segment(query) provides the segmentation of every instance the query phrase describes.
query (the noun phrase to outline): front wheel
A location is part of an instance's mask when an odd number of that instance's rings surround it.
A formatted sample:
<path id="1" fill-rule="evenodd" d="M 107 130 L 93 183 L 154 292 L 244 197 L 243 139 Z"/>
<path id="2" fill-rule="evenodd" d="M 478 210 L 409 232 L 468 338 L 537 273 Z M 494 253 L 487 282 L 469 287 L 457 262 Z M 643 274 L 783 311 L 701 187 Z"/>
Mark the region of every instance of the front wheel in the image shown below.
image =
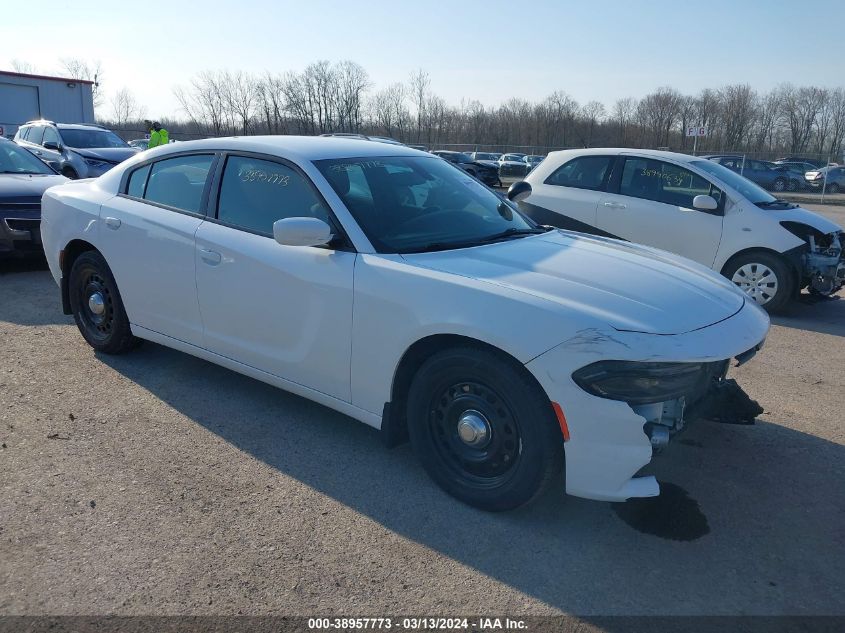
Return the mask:
<path id="1" fill-rule="evenodd" d="M 754 252 L 741 255 L 731 260 L 722 273 L 741 289 L 750 299 L 769 312 L 775 313 L 782 310 L 788 303 L 794 291 L 794 281 L 793 276 L 784 260 L 776 255 L 763 252 Z"/>
<path id="2" fill-rule="evenodd" d="M 840 192 L 840 188 L 839 184 L 835 183 L 828 185 L 828 189 L 827 187 L 828 192 L 832 194 L 836 194 Z"/>
<path id="3" fill-rule="evenodd" d="M 787 186 L 786 181 L 782 178 L 777 178 L 774 182 L 772 187 L 775 192 L 782 192 L 786 190 Z"/>
<path id="4" fill-rule="evenodd" d="M 468 347 L 442 351 L 429 358 L 418 370 L 408 394 L 408 417 L 410 441 L 416 454 L 433 480 L 449 494 L 468 504 L 485 510 L 500 511 L 515 508 L 536 498 L 554 477 L 562 472 L 564 459 L 564 439 L 548 397 L 525 371 L 492 352 Z"/>
<path id="5" fill-rule="evenodd" d="M 124 353 L 136 347 L 140 340 L 132 335 L 128 318 L 111 271 L 101 253 L 89 251 L 82 254 L 74 261 L 69 277 L 69 294 L 71 309 L 78 328 L 85 339 L 95 350 L 110 354 Z"/>
<path id="6" fill-rule="evenodd" d="M 787 186 L 789 192 L 795 192 L 799 190 L 800 186 L 800 185 L 799 181 L 792 179 L 791 179 L 788 184 L 788 188 Z"/>

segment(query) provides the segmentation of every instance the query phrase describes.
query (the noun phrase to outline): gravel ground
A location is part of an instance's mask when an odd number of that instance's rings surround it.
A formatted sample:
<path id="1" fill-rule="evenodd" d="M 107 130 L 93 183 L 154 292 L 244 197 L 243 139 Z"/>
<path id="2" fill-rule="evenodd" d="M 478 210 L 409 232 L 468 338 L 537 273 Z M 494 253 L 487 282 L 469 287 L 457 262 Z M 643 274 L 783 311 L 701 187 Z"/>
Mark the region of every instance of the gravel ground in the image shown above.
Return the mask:
<path id="1" fill-rule="evenodd" d="M 57 288 L 43 265 L 0 262 L 0 614 L 208 614 L 367 615 L 484 613 L 489 614 L 845 614 L 841 577 L 845 564 L 845 434 L 841 415 L 845 390 L 845 300 L 797 304 L 789 316 L 776 318 L 766 347 L 753 361 L 731 373 L 766 409 L 754 427 L 701 422 L 690 427 L 652 467 L 669 492 L 651 505 L 618 505 L 568 498 L 557 488 L 532 506 L 505 514 L 484 514 L 450 499 L 430 482 L 406 446 L 385 450 L 376 431 L 320 406 L 183 354 L 149 343 L 126 357 L 97 356 L 84 342 L 69 317 L 61 315 Z"/>

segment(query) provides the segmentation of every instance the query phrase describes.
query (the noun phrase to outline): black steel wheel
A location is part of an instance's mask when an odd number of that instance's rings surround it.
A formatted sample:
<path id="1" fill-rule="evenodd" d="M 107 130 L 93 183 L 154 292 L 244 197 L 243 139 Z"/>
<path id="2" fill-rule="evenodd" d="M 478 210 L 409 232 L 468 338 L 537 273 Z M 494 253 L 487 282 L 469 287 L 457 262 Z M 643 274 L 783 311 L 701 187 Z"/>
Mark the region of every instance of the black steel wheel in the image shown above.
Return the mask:
<path id="1" fill-rule="evenodd" d="M 101 254 L 95 251 L 89 251 L 80 255 L 74 262 L 70 272 L 69 287 L 71 309 L 78 328 L 85 339 L 96 350 L 113 354 L 123 353 L 137 346 L 139 340 L 132 335 L 130 325 L 118 290 L 110 269 Z"/>
<path id="2" fill-rule="evenodd" d="M 418 370 L 408 394 L 408 421 L 411 444 L 429 475 L 448 493 L 469 504 L 487 510 L 507 510 L 528 502 L 537 497 L 551 480 L 563 470 L 564 440 L 549 399 L 530 374 L 522 367 L 494 351 L 468 347 L 445 350 L 432 355 Z"/>

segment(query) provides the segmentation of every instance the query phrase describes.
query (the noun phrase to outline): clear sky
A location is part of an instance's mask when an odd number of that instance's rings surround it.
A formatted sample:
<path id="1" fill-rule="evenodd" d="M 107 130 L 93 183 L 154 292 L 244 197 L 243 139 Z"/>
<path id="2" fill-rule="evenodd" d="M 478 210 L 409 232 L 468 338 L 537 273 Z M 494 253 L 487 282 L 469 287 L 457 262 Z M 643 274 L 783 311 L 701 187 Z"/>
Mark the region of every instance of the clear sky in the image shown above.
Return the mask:
<path id="1" fill-rule="evenodd" d="M 101 61 L 106 95 L 126 86 L 152 117 L 180 115 L 172 90 L 202 70 L 295 71 L 318 59 L 358 61 L 368 72 L 376 88 L 405 79 L 418 67 L 430 72 L 433 91 L 455 105 L 464 97 L 495 106 L 514 95 L 534 101 L 560 89 L 582 102 L 597 99 L 610 107 L 615 99 L 626 96 L 639 97 L 665 84 L 687 93 L 743 81 L 762 91 L 784 82 L 823 86 L 845 86 L 845 0 L 708 0 L 704 2 L 652 0 L 605 1 L 565 0 L 301 0 L 180 1 L 106 2 L 41 0 L 37 12 L 18 22 L 11 10 L 0 11 L 0 69 L 10 70 L 12 58 L 27 61 L 46 73 L 57 71 L 57 60 L 67 56 Z M 18 4 L 18 0 L 0 0 L 0 6 Z"/>

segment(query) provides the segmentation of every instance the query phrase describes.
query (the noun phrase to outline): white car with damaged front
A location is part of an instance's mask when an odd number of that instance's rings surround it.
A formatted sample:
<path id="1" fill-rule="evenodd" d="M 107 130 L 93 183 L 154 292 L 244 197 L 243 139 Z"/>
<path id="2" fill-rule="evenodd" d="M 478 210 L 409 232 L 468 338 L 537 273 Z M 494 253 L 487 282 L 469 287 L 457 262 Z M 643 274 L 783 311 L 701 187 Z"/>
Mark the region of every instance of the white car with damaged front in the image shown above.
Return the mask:
<path id="1" fill-rule="evenodd" d="M 50 269 L 60 287 L 64 311 L 73 314 L 83 336 L 95 349 L 110 353 L 128 352 L 143 338 L 178 349 L 322 403 L 381 430 L 390 445 L 408 437 L 427 471 L 450 495 L 492 511 L 513 508 L 536 497 L 547 484 L 563 485 L 574 496 L 617 501 L 660 493 L 655 478 L 636 474 L 684 422 L 683 411 L 723 380 L 730 358 L 746 359 L 761 346 L 769 326 L 767 315 L 719 275 L 690 261 L 651 249 L 537 226 L 483 185 L 441 159 L 409 148 L 344 139 L 279 136 L 186 142 L 141 153 L 97 180 L 49 189 L 43 200 L 42 235 Z"/>
<path id="2" fill-rule="evenodd" d="M 803 287 L 819 295 L 834 295 L 845 283 L 845 232 L 832 221 L 790 202 L 776 198 L 751 181 L 712 160 L 678 153 L 652 150 L 599 148 L 553 152 L 524 179 L 530 186 L 530 193 L 520 204 L 523 211 L 538 223 L 618 238 L 663 249 L 691 259 L 725 275 L 757 303 L 772 313 L 784 309 Z"/>

